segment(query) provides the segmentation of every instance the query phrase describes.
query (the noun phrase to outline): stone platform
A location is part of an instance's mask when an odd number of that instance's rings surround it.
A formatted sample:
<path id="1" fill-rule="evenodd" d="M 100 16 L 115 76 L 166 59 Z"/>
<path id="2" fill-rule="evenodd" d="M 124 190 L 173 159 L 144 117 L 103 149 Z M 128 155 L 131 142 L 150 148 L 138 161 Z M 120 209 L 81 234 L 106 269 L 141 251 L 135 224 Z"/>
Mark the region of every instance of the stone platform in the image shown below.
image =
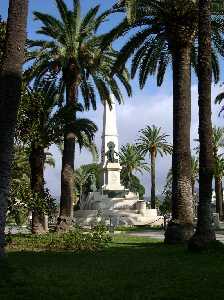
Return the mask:
<path id="1" fill-rule="evenodd" d="M 74 212 L 74 222 L 80 226 L 89 226 L 97 223 L 101 221 L 105 222 L 106 225 L 119 226 L 131 226 L 144 225 L 159 226 L 163 225 L 163 217 L 157 215 L 157 211 L 153 209 L 147 210 L 145 214 L 143 214 L 137 210 L 130 210 L 124 209 L 126 210 L 101 210 L 103 211 L 97 210 L 79 210 Z"/>

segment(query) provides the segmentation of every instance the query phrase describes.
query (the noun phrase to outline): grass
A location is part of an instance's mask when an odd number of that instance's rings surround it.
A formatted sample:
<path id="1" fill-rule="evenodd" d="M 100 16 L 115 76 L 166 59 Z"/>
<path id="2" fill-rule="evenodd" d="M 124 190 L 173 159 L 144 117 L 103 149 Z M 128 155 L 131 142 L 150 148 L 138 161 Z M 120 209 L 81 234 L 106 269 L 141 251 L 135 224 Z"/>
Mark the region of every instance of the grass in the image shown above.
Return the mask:
<path id="1" fill-rule="evenodd" d="M 149 231 L 157 231 L 164 230 L 160 227 L 162 226 L 157 226 L 143 225 L 139 225 L 137 226 L 118 226 L 114 229 L 117 231 L 128 232 L 132 232 Z"/>
<path id="2" fill-rule="evenodd" d="M 223 275 L 224 271 L 224 256 L 222 247 L 199 254 L 189 252 L 183 247 L 166 246 L 162 243 L 148 238 L 130 237 L 122 235 L 116 237 L 107 249 L 93 253 L 47 252 L 9 252 L 6 261 L 0 267 L 0 300 L 61 299 L 72 299 L 99 300 L 104 299 L 131 300 L 141 299 L 164 300 L 183 300 L 187 299 L 196 300 L 223 299 L 224 295 Z"/>

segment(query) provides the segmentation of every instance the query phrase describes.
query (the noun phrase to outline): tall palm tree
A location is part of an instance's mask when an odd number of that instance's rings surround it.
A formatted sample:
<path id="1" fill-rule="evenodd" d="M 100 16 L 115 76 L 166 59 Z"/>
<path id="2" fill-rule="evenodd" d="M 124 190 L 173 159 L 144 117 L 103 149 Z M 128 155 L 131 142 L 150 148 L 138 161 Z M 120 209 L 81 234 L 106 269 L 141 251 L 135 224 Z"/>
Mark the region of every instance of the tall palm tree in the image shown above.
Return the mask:
<path id="1" fill-rule="evenodd" d="M 33 66 L 27 73 L 40 76 L 48 71 L 55 72 L 58 76 L 62 84 L 66 91 L 66 106 L 71 108 L 81 95 L 87 109 L 91 104 L 95 110 L 96 106 L 96 96 L 95 89 L 97 90 L 102 101 L 107 101 L 111 104 L 110 90 L 120 103 L 123 99 L 117 83 L 117 77 L 122 83 L 130 96 L 131 90 L 128 81 L 129 77 L 126 70 L 117 73 L 116 76 L 111 76 L 111 68 L 118 54 L 109 46 L 102 52 L 100 47 L 102 42 L 102 37 L 96 34 L 99 27 L 106 17 L 108 13 L 97 16 L 99 10 L 99 6 L 90 9 L 85 16 L 81 19 L 80 4 L 80 0 L 73 1 L 74 5 L 72 12 L 69 10 L 63 0 L 55 0 L 60 17 L 59 19 L 49 15 L 36 12 L 34 14 L 37 20 L 41 21 L 43 25 L 38 32 L 49 38 L 48 40 L 30 41 L 30 47 L 34 47 L 34 51 L 30 53 L 28 59 L 35 59 Z M 60 216 L 59 221 L 70 227 L 73 213 L 72 209 L 73 195 L 75 136 L 71 127 L 71 120 L 67 118 L 64 135 L 64 146 L 62 162 L 61 183 L 61 195 Z"/>
<path id="2" fill-rule="evenodd" d="M 155 196 L 156 198 L 155 191 L 155 178 L 156 169 L 155 162 L 156 164 L 156 159 L 158 152 L 163 158 L 163 155 L 171 154 L 172 152 L 172 147 L 167 141 L 167 139 L 168 135 L 164 133 L 161 132 L 161 127 L 157 127 L 154 125 L 150 126 L 152 127 L 148 126 L 140 131 L 140 136 L 137 141 L 138 148 L 140 152 L 143 156 L 149 155 L 151 162 L 151 206 L 154 210 L 155 208 Z"/>
<path id="3" fill-rule="evenodd" d="M 219 174 L 221 171 L 220 158 L 223 154 L 222 152 L 220 155 L 220 150 L 223 149 L 224 149 L 224 130 L 222 127 L 218 127 L 214 126 L 212 130 L 212 138 L 213 152 L 213 156 L 215 164 L 215 171 L 214 175 L 215 183 L 215 187 L 216 199 L 218 202 L 216 206 L 217 208 L 222 206 L 218 204 L 221 200 L 222 195 L 220 195 L 220 188 L 221 190 L 220 183 L 220 178 Z M 199 147 L 196 147 L 196 149 L 199 153 Z M 216 211 L 219 213 L 221 213 L 221 211 Z M 200 140 L 195 140 L 198 141 Z"/>
<path id="4" fill-rule="evenodd" d="M 125 185 L 129 188 L 131 187 L 131 183 L 132 177 L 134 172 L 138 172 L 142 173 L 144 171 L 142 170 L 149 171 L 149 169 L 147 165 L 147 163 L 145 163 L 143 155 L 141 154 L 136 145 L 127 143 L 129 144 L 127 144 L 122 146 L 119 153 L 119 157 L 120 163 L 122 167 L 122 171 L 125 175 Z"/>
<path id="5" fill-rule="evenodd" d="M 211 23 L 211 0 L 199 0 L 199 74 L 198 72 L 199 82 L 198 86 L 199 98 L 198 102 L 199 106 L 199 139 L 200 143 L 199 162 L 199 195 L 198 218 L 197 229 L 189 244 L 190 248 L 204 249 L 210 241 L 215 240 L 215 233 L 212 227 L 211 209 L 212 187 L 212 182 L 214 171 L 214 159 L 213 148 L 212 133 L 211 110 L 211 93 L 212 71 L 212 61 L 211 38 L 212 34 Z"/>
<path id="6" fill-rule="evenodd" d="M 0 256 L 4 255 L 5 237 L 4 233 L 5 229 L 5 219 L 7 207 L 7 201 L 9 190 L 9 185 L 11 165 L 13 153 L 13 145 L 15 130 L 17 113 L 20 99 L 22 72 L 22 66 L 24 59 L 24 48 L 26 37 L 26 26 L 28 10 L 28 0 L 24 0 L 18 1 L 14 0 L 10 0 L 8 14 L 6 39 L 5 50 L 2 61 L 0 71 Z"/>
<path id="7" fill-rule="evenodd" d="M 190 66 L 192 65 L 198 74 L 198 65 L 197 61 L 198 53 L 197 49 L 198 37 L 198 1 L 192 0 L 139 0 L 137 4 L 136 21 L 130 24 L 126 18 L 116 27 L 107 36 L 104 42 L 106 47 L 106 39 L 111 41 L 127 33 L 130 29 L 139 28 L 139 30 L 133 34 L 122 48 L 117 62 L 114 67 L 114 70 L 121 69 L 131 55 L 133 56 L 131 70 L 132 78 L 139 69 L 139 83 L 141 88 L 143 88 L 149 75 L 157 75 L 157 84 L 161 86 L 166 71 L 169 64 L 172 64 L 173 76 L 173 166 L 172 221 L 168 227 L 166 237 L 166 241 L 172 243 L 188 240 L 193 233 L 192 195 L 191 186 L 191 162 L 190 139 L 191 107 L 191 77 Z M 212 19 L 213 39 L 212 64 L 215 81 L 219 80 L 219 71 L 217 54 L 223 55 L 223 17 L 216 17 L 219 12 L 214 12 Z M 124 11 L 122 6 L 123 0 L 120 5 L 115 6 L 115 11 Z"/>

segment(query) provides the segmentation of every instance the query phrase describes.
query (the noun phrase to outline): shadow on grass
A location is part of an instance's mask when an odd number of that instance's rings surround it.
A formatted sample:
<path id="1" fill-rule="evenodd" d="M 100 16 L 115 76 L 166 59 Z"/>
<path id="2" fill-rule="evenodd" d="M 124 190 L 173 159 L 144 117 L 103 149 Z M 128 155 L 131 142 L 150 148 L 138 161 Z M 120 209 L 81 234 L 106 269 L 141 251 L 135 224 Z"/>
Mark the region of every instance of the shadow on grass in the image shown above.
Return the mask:
<path id="1" fill-rule="evenodd" d="M 93 253 L 49 252 L 9 252 L 4 264 L 4 279 L 0 281 L 0 300 L 21 299 L 83 299 L 87 300 L 102 299 L 131 299 L 176 300 L 195 299 L 200 300 L 223 299 L 224 295 L 223 279 L 224 265 L 224 255 L 223 247 L 214 248 L 201 254 L 189 253 L 185 247 L 177 246 L 167 246 L 160 242 L 153 242 L 143 238 L 127 238 L 122 242 L 123 237 L 116 237 L 114 242 L 107 248 L 101 251 Z"/>

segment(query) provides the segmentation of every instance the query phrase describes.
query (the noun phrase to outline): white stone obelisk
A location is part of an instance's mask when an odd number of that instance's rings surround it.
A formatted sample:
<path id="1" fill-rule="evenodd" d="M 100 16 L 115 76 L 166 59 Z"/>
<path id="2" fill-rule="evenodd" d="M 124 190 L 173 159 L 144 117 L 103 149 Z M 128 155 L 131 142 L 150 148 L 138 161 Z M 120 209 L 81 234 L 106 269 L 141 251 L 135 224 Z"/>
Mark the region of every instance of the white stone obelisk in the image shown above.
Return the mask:
<path id="1" fill-rule="evenodd" d="M 112 102 L 112 107 L 111 110 L 107 102 L 104 103 L 103 126 L 102 140 L 101 157 L 101 161 L 103 172 L 103 182 L 102 189 L 104 190 L 115 191 L 124 190 L 124 187 L 120 183 L 120 172 L 122 168 L 119 163 L 119 158 L 117 154 L 119 150 L 118 138 L 117 123 L 116 117 L 115 98 L 112 94 L 111 96 Z M 107 143 L 113 142 L 115 146 L 114 151 L 115 149 L 115 158 L 116 162 L 109 162 L 106 154 L 109 149 Z"/>
<path id="2" fill-rule="evenodd" d="M 106 153 L 108 150 L 108 146 L 107 146 L 109 142 L 113 142 L 115 145 L 115 150 L 118 154 L 119 149 L 118 140 L 118 136 L 117 125 L 116 114 L 115 99 L 113 95 L 111 96 L 112 102 L 112 106 L 111 110 L 107 102 L 104 103 L 103 123 L 102 142 L 101 157 L 101 161 L 104 167 L 106 164 L 107 160 Z"/>

